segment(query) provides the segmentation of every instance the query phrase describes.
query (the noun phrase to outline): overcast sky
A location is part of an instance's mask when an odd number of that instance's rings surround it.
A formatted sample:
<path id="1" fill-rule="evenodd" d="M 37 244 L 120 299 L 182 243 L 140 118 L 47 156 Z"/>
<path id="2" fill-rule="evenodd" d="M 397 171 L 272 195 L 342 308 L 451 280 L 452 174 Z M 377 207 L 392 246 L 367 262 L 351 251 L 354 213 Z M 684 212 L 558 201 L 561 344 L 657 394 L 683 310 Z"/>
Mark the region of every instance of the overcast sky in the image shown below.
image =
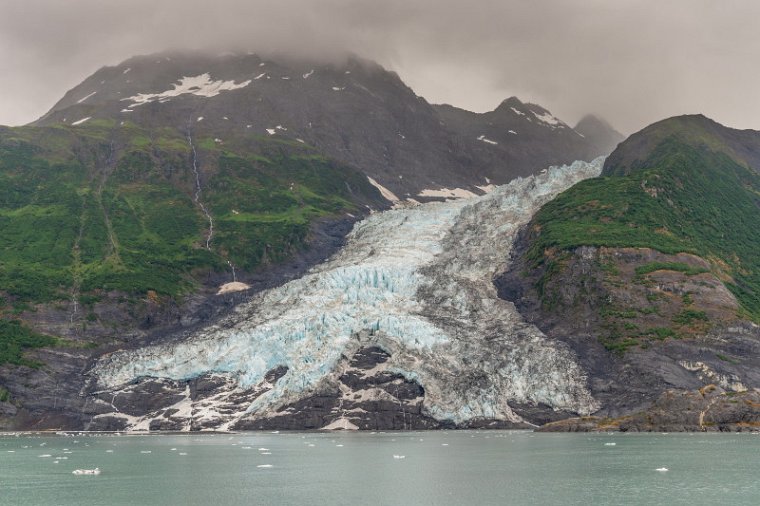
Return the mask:
<path id="1" fill-rule="evenodd" d="M 101 66 L 115 64 L 133 55 L 182 48 L 239 48 L 261 52 L 278 50 L 315 55 L 350 51 L 375 60 L 398 73 L 420 95 L 435 103 L 448 103 L 475 111 L 490 110 L 511 94 L 540 104 L 571 124 L 590 111 L 604 117 L 624 133 L 630 133 L 654 121 L 672 115 L 701 112 L 731 127 L 760 129 L 760 0 L 195 0 L 0 0 L 0 124 L 20 125 L 38 118 L 66 92 Z"/>

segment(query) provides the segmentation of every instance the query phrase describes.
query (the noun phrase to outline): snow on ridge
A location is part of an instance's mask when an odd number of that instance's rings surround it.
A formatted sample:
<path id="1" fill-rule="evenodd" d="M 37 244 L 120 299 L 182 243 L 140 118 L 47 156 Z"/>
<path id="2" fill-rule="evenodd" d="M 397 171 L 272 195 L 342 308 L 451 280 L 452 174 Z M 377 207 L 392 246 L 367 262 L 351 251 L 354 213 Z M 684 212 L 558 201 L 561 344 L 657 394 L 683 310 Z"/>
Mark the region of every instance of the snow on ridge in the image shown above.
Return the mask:
<path id="1" fill-rule="evenodd" d="M 183 341 L 114 352 L 101 358 L 91 371 L 99 387 L 117 394 L 122 386 L 144 377 L 185 380 L 208 374 L 222 376 L 236 392 L 266 384 L 267 391 L 248 403 L 238 401 L 235 411 L 219 415 L 218 427 L 231 427 L 244 416 L 275 417 L 278 409 L 315 393 L 320 385 L 337 383 L 340 360 L 362 346 L 379 346 L 390 354 L 389 370 L 418 381 L 425 391 L 423 410 L 432 417 L 460 424 L 476 419 L 521 420 L 509 403 L 539 403 L 585 415 L 599 408 L 587 389 L 586 377 L 573 352 L 558 340 L 549 339 L 520 315 L 512 304 L 498 298 L 492 277 L 506 269 L 517 232 L 548 201 L 577 182 L 600 174 L 604 158 L 589 163 L 577 162 L 500 186 L 486 195 L 376 213 L 357 223 L 339 252 L 298 279 L 257 294 L 236 308 L 225 320 L 195 333 Z M 288 372 L 272 385 L 265 381 L 267 372 L 284 365 Z"/>
<path id="2" fill-rule="evenodd" d="M 464 199 L 474 197 L 477 195 L 469 190 L 458 188 L 451 189 L 447 188 L 441 188 L 437 190 L 433 189 L 425 189 L 418 193 L 418 196 L 423 197 L 431 197 L 451 199 Z"/>
<path id="3" fill-rule="evenodd" d="M 91 97 L 97 93 L 97 91 L 95 91 L 89 94 L 77 101 L 78 104 L 80 104 L 87 100 L 87 99 Z"/>
<path id="4" fill-rule="evenodd" d="M 517 109 L 514 107 L 510 107 L 511 110 L 516 114 L 521 116 L 525 116 L 525 114 L 521 111 Z"/>
<path id="5" fill-rule="evenodd" d="M 144 104 L 185 94 L 189 94 L 209 98 L 219 95 L 223 91 L 230 91 L 240 89 L 247 86 L 251 83 L 251 79 L 238 83 L 233 80 L 226 81 L 220 80 L 212 80 L 209 72 L 191 77 L 183 76 L 178 83 L 172 84 L 173 88 L 159 93 L 142 93 L 122 99 L 134 102 L 127 107 L 136 107 Z"/>
<path id="6" fill-rule="evenodd" d="M 564 128 L 565 124 L 560 120 L 547 111 L 543 113 L 538 113 L 531 110 L 530 112 L 540 121 L 549 125 L 553 127 Z"/>
<path id="7" fill-rule="evenodd" d="M 394 193 L 385 187 L 380 184 L 374 179 L 368 176 L 367 178 L 371 185 L 372 185 L 378 189 L 383 197 L 387 200 L 393 203 L 399 202 L 400 200 Z"/>
<path id="8" fill-rule="evenodd" d="M 86 117 L 71 123 L 72 126 L 75 126 L 80 125 L 91 119 L 91 117 Z"/>

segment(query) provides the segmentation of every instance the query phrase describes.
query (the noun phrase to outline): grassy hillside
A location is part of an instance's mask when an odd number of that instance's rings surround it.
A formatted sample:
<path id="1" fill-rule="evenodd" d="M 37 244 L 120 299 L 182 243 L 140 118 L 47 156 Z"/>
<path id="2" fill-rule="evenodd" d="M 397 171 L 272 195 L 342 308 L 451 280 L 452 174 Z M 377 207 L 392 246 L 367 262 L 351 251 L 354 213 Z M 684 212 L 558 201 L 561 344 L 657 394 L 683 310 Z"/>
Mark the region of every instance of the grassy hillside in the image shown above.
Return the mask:
<path id="1" fill-rule="evenodd" d="M 531 265 L 546 267 L 547 276 L 560 269 L 563 254 L 580 246 L 634 247 L 651 248 L 666 253 L 690 252 L 708 260 L 712 271 L 736 296 L 746 317 L 760 322 L 760 181 L 760 176 L 747 166 L 741 165 L 731 153 L 723 151 L 717 139 L 710 138 L 694 143 L 688 142 L 683 136 L 673 135 L 660 140 L 636 165 L 635 169 L 617 170 L 614 166 L 605 169 L 606 173 L 615 175 L 588 180 L 573 187 L 542 208 L 535 218 L 534 229 L 538 231 L 528 253 Z"/>
<path id="2" fill-rule="evenodd" d="M 311 225 L 317 219 L 355 211 L 366 203 L 379 206 L 383 202 L 377 190 L 358 172 L 320 156 L 307 146 L 246 135 L 234 139 L 194 138 L 201 189 L 198 202 L 192 151 L 185 132 L 168 129 L 146 131 L 133 125 L 93 121 L 78 127 L 34 127 L 0 128 L 0 297 L 0 313 L 10 318 L 35 304 L 78 299 L 86 306 L 106 292 L 117 291 L 129 297 L 156 296 L 177 298 L 194 290 L 209 272 L 228 271 L 230 261 L 240 271 L 252 271 L 284 260 L 305 246 Z M 23 337 L 6 321 L 0 321 L 0 361 L 18 362 L 14 350 L 19 346 L 42 344 L 42 340 Z M 199 203 L 206 207 L 214 220 L 214 234 L 207 249 L 209 222 Z"/>

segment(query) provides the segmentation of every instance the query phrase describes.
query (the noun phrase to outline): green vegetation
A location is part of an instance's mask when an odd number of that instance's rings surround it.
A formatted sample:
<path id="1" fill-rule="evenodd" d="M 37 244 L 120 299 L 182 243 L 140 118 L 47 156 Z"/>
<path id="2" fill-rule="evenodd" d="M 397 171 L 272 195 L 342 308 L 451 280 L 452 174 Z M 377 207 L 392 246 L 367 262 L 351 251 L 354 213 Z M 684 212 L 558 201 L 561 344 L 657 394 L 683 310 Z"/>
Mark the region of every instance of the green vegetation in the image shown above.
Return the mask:
<path id="1" fill-rule="evenodd" d="M 10 392 L 5 388 L 1 386 L 0 387 L 0 402 L 9 402 L 10 398 Z"/>
<path id="2" fill-rule="evenodd" d="M 705 322 L 709 320 L 709 319 L 705 312 L 696 310 L 688 309 L 683 309 L 679 314 L 674 317 L 673 322 L 682 325 L 690 325 L 696 322 Z"/>
<path id="3" fill-rule="evenodd" d="M 124 293 L 128 302 L 142 299 L 149 292 L 160 299 L 180 298 L 194 290 L 212 271 L 228 271 L 230 261 L 240 270 L 252 271 L 285 260 L 305 246 L 314 220 L 359 210 L 360 205 L 383 203 L 380 193 L 358 172 L 315 154 L 309 146 L 248 135 L 225 140 L 223 145 L 206 138 L 195 139 L 202 190 L 199 197 L 214 218 L 215 229 L 210 249 L 205 246 L 210 224 L 195 198 L 197 189 L 190 146 L 184 132 L 166 128 L 147 131 L 129 123 L 122 125 L 103 120 L 72 128 L 67 126 L 0 128 L 0 293 L 6 313 L 12 307 L 17 315 L 39 303 L 58 304 L 75 296 L 86 309 L 87 321 L 98 319 L 91 307 L 108 292 Z M 0 327 L 0 362 L 23 363 L 23 349 L 52 343 L 18 325 L 4 320 Z"/>
<path id="4" fill-rule="evenodd" d="M 621 175 L 596 178 L 579 183 L 542 208 L 535 218 L 534 239 L 527 257 L 534 267 L 544 265 L 546 273 L 556 272 L 565 252 L 583 246 L 632 247 L 652 248 L 668 255 L 686 251 L 711 261 L 712 270 L 736 296 L 746 316 L 760 323 L 760 232 L 760 175 L 741 165 L 729 154 L 719 151 L 714 142 L 687 143 L 674 136 L 663 139 L 636 168 Z M 690 275 L 699 274 L 705 270 L 678 263 L 642 265 L 636 272 L 640 277 L 662 268 Z M 702 321 L 701 315 L 685 312 L 676 323 Z M 543 287 L 538 286 L 539 291 L 544 298 Z"/>
<path id="5" fill-rule="evenodd" d="M 640 266 L 635 269 L 635 275 L 638 277 L 642 277 L 653 272 L 663 270 L 679 272 L 688 276 L 692 276 L 710 271 L 709 269 L 691 266 L 685 263 L 671 262 L 652 262 L 647 264 Z"/>
<path id="6" fill-rule="evenodd" d="M 729 363 L 733 364 L 737 364 L 740 363 L 736 360 L 726 355 L 718 353 L 716 353 L 716 357 L 720 360 Z M 730 392 L 730 394 L 734 394 L 736 392 Z"/>
<path id="7" fill-rule="evenodd" d="M 10 320 L 0 319 L 0 365 L 7 363 L 18 365 L 24 365 L 30 367 L 39 367 L 39 363 L 35 361 L 29 360 L 24 357 L 24 352 L 30 349 L 51 346 L 57 343 L 55 338 L 34 332 L 18 320 Z"/>

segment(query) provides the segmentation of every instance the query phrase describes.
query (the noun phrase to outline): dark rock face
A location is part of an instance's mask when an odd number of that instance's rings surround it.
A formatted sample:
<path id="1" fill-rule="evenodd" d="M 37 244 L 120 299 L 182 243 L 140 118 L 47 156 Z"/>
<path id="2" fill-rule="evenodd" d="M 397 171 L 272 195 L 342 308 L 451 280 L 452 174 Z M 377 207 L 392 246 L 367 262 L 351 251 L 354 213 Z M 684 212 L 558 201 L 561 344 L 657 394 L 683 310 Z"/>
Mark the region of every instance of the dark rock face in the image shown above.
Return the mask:
<path id="1" fill-rule="evenodd" d="M 423 410 L 424 390 L 418 383 L 406 379 L 401 375 L 383 369 L 390 356 L 378 347 L 361 348 L 341 367 L 343 374 L 338 377 L 337 384 L 329 386 L 312 396 L 280 408 L 274 413 L 264 418 L 254 417 L 242 420 L 234 428 L 243 430 L 266 429 L 319 429 L 327 427 L 335 429 L 402 430 L 441 428 L 442 424 L 426 415 Z"/>
<path id="2" fill-rule="evenodd" d="M 743 392 L 727 392 L 713 384 L 694 391 L 670 390 L 664 391 L 649 408 L 631 415 L 614 419 L 593 417 L 567 419 L 541 427 L 538 431 L 549 432 L 584 432 L 617 430 L 627 432 L 719 432 L 760 431 L 760 390 L 755 389 Z"/>

